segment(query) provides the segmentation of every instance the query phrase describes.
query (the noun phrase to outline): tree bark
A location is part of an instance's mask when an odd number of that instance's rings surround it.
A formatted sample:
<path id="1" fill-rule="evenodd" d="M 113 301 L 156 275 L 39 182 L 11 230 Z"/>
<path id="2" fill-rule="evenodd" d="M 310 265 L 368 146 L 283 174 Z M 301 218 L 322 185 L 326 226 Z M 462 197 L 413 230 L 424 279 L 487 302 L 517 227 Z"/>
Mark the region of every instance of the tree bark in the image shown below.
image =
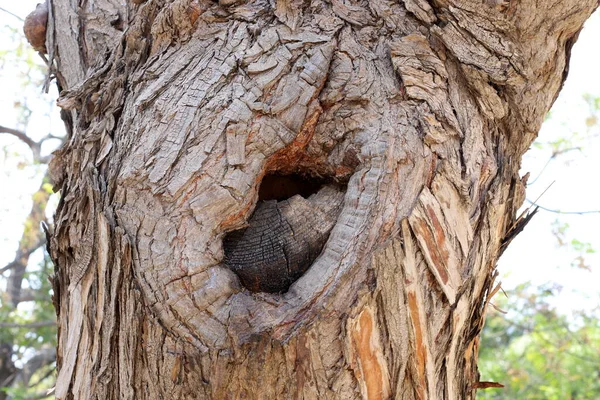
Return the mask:
<path id="1" fill-rule="evenodd" d="M 72 136 L 51 162 L 51 173 L 62 194 L 50 247 L 56 266 L 54 286 L 59 329 L 57 399 L 265 398 L 472 399 L 478 386 L 477 352 L 487 304 L 493 294 L 496 259 L 519 226 L 515 215 L 524 198 L 525 181 L 518 176 L 521 157 L 534 139 L 566 76 L 569 52 L 584 22 L 597 5 L 596 0 L 533 1 L 419 0 L 390 1 L 332 0 L 159 0 L 124 2 L 113 0 L 50 0 L 46 42 L 49 59 L 62 91 L 58 104 L 66 113 Z M 271 188 L 283 198 L 259 202 L 262 181 L 292 174 L 316 187 L 311 195 Z M 339 207 L 318 202 L 333 185 L 344 194 Z M 283 273 L 292 281 L 297 267 L 307 270 L 298 280 L 262 292 Z M 252 279 L 242 282 L 231 268 L 251 272 Z M 239 242 L 243 229 L 254 230 L 247 242 Z M 225 256 L 223 242 L 238 253 Z"/>

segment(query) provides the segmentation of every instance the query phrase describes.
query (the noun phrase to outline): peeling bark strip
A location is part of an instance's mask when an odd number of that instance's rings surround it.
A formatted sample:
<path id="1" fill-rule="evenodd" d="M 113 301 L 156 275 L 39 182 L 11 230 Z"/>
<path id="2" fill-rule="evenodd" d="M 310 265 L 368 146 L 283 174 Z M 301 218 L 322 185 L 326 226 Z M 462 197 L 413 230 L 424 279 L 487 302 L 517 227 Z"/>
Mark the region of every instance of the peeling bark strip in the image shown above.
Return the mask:
<path id="1" fill-rule="evenodd" d="M 386 399 L 390 397 L 389 378 L 387 364 L 384 356 L 377 322 L 373 310 L 366 306 L 356 319 L 348 319 L 348 329 L 351 340 L 350 348 L 354 353 L 350 360 L 355 359 L 356 366 L 351 362 L 357 381 L 361 383 L 361 390 L 363 398 L 371 400 Z"/>
<path id="2" fill-rule="evenodd" d="M 273 0 L 154 0 L 125 2 L 90 0 L 80 5 L 50 0 L 45 43 L 53 72 L 63 90 L 59 102 L 72 133 L 67 145 L 55 154 L 50 172 L 62 194 L 50 247 L 57 269 L 55 288 L 59 330 L 57 398 L 195 399 L 200 398 L 473 399 L 479 380 L 476 361 L 479 335 L 494 280 L 494 265 L 523 198 L 524 186 L 518 175 L 519 160 L 534 138 L 562 83 L 569 50 L 583 23 L 597 5 L 595 0 L 484 2 L 473 0 L 424 1 Z M 318 192 L 311 197 L 259 204 L 259 188 L 265 176 L 300 172 L 348 185 L 344 193 Z M 284 258 L 288 276 L 273 287 L 257 285 L 258 294 L 245 289 L 243 271 L 282 270 Z M 270 230 L 255 221 L 271 208 L 281 215 Z M 236 245 L 224 238 L 246 228 Z"/>

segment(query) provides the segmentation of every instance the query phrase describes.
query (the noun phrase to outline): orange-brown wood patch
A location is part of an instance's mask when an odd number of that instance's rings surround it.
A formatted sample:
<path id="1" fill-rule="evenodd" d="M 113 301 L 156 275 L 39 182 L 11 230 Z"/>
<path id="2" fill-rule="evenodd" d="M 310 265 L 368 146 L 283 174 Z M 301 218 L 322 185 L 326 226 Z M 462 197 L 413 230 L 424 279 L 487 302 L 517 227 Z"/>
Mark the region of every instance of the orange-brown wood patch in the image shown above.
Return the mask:
<path id="1" fill-rule="evenodd" d="M 408 292 L 408 303 L 415 335 L 416 359 L 419 386 L 417 391 L 419 398 L 424 399 L 425 395 L 426 382 L 425 375 L 426 353 L 426 349 L 420 322 L 420 316 L 416 296 L 414 292 Z"/>
<path id="2" fill-rule="evenodd" d="M 355 357 L 358 362 L 358 369 L 355 365 L 354 371 L 357 378 L 361 383 L 363 390 L 363 396 L 370 400 L 388 399 L 390 394 L 388 370 L 382 351 L 379 332 L 372 309 L 367 305 L 355 320 L 350 321 L 350 334 Z"/>
<path id="3" fill-rule="evenodd" d="M 414 228 L 425 242 L 435 269 L 438 271 L 440 278 L 444 284 L 447 284 L 449 279 L 447 268 L 448 254 L 445 248 L 445 237 L 442 229 L 433 210 L 429 210 L 428 206 L 428 216 L 431 218 L 437 232 L 432 232 L 424 219 L 416 218 L 416 225 Z"/>

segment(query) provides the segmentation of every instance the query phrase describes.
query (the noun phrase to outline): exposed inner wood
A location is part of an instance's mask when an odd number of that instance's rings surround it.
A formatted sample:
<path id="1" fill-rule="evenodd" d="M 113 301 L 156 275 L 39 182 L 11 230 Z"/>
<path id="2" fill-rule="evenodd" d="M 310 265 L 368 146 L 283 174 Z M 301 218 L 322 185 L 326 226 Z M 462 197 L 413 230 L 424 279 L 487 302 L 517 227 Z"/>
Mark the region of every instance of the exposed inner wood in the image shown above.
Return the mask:
<path id="1" fill-rule="evenodd" d="M 320 253 L 337 219 L 343 203 L 344 191 L 334 186 L 326 186 L 306 199 L 299 194 L 280 201 L 272 200 L 260 200 L 253 214 L 248 221 L 248 228 L 235 231 L 227 235 L 224 240 L 225 263 L 237 274 L 244 286 L 251 291 L 277 293 L 286 291 L 310 266 Z M 301 189 L 305 195 L 317 187 L 301 180 L 285 179 L 285 187 L 277 187 L 277 193 L 270 191 L 270 195 L 284 196 Z M 282 184 L 281 179 L 266 184 Z"/>

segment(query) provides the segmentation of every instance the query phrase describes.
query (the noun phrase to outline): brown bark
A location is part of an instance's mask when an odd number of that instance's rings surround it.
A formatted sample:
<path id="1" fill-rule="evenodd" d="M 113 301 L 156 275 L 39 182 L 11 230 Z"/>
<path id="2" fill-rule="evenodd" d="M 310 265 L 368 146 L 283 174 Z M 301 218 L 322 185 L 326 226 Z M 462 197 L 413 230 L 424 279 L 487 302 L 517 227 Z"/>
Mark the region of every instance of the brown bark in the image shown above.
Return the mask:
<path id="1" fill-rule="evenodd" d="M 536 135 L 543 118 L 558 93 L 566 73 L 568 53 L 582 25 L 597 5 L 595 0 L 564 0 L 559 2 L 447 0 L 362 1 L 338 0 L 163 1 L 129 2 L 90 0 L 84 3 L 51 0 L 46 47 L 63 90 L 58 104 L 71 114 L 73 136 L 52 161 L 52 172 L 62 193 L 50 249 L 57 266 L 55 292 L 59 329 L 57 398 L 212 398 L 473 399 L 478 385 L 477 361 L 478 343 L 503 238 L 514 228 L 515 212 L 523 201 L 524 185 L 518 175 L 520 159 Z M 294 174 L 344 186 L 344 199 L 333 227 L 323 227 L 321 253 L 285 294 L 247 291 L 226 263 L 223 248 L 224 235 L 247 226 L 254 209 L 260 210 L 259 189 L 264 176 Z M 314 217 L 294 220 L 302 227 L 292 247 L 299 258 L 310 254 Z M 259 263 L 267 259 L 269 239 L 247 256 Z M 289 215 L 303 215 L 295 207 L 318 207 L 297 197 Z M 291 220 L 280 211 L 281 225 Z"/>

